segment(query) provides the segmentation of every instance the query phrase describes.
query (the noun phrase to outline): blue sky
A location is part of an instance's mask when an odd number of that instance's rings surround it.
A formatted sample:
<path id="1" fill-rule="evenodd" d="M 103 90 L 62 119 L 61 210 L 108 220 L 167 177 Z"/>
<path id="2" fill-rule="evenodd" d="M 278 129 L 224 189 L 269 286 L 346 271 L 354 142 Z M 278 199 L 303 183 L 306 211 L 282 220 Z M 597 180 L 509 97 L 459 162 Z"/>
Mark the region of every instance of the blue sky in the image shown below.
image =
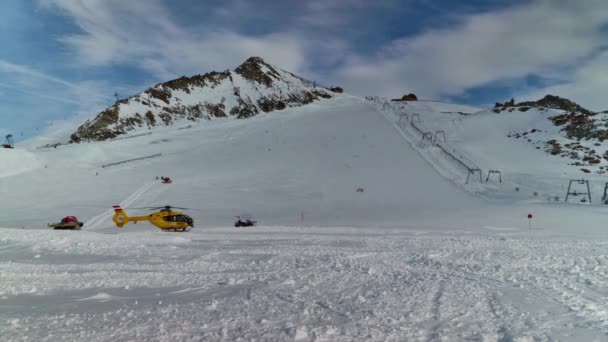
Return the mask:
<path id="1" fill-rule="evenodd" d="M 569 1 L 565 0 L 479 0 L 463 1 L 441 0 L 303 0 L 299 1 L 239 0 L 2 0 L 0 16 L 0 134 L 10 132 L 21 139 L 70 123 L 84 121 L 112 103 L 115 91 L 125 97 L 159 82 L 177 77 L 233 68 L 250 56 L 257 55 L 278 66 L 327 85 L 340 85 L 352 94 L 391 97 L 413 92 L 424 98 L 483 105 L 505 100 L 537 98 L 550 93 L 573 99 L 595 110 L 608 109 L 604 93 L 608 88 L 608 51 L 608 3 L 603 0 Z"/>

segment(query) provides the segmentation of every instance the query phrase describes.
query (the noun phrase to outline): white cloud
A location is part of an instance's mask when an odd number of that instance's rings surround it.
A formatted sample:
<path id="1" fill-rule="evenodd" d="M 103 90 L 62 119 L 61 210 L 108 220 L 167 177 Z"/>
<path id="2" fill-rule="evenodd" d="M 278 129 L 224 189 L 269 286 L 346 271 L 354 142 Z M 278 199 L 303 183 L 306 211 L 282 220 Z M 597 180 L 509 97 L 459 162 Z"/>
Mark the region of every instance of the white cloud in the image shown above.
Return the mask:
<path id="1" fill-rule="evenodd" d="M 72 82 L 37 70 L 29 66 L 14 63 L 0 59 L 0 73 L 4 82 L 0 82 L 0 87 L 8 91 L 16 92 L 33 96 L 43 99 L 68 104 L 84 105 L 85 106 L 94 102 L 98 102 L 106 98 L 99 91 L 99 87 L 93 86 L 94 82 Z"/>
<path id="2" fill-rule="evenodd" d="M 18 87 L 16 87 L 13 85 L 4 83 L 0 83 L 0 88 L 4 88 L 5 90 L 17 92 L 19 93 L 36 97 L 40 99 L 50 100 L 52 101 L 59 102 L 67 104 L 80 104 L 75 100 L 73 100 L 66 97 L 59 97 L 48 95 L 44 93 L 40 92 L 32 91 Z"/>
<path id="3" fill-rule="evenodd" d="M 608 101 L 606 95 L 606 91 L 608 91 L 608 59 L 608 51 L 604 51 L 588 61 L 565 73 L 561 83 L 538 89 L 526 89 L 518 91 L 516 95 L 523 100 L 535 100 L 541 98 L 547 94 L 551 94 L 567 98 L 579 103 L 591 110 L 596 111 L 601 111 L 608 110 Z"/>
<path id="4" fill-rule="evenodd" d="M 43 8 L 56 10 L 72 19 L 82 32 L 59 38 L 75 53 L 77 64 L 85 66 L 127 65 L 145 70 L 160 80 L 234 67 L 251 55 L 260 56 L 285 69 L 329 83 L 342 85 L 350 92 L 360 95 L 398 96 L 405 92 L 414 92 L 424 98 L 466 94 L 467 90 L 495 82 L 509 82 L 532 74 L 561 80 L 563 85 L 541 90 L 580 93 L 581 99 L 584 93 L 576 89 L 586 89 L 584 99 L 601 98 L 598 87 L 604 85 L 596 72 L 605 70 L 602 57 L 589 58 L 608 42 L 608 38 L 601 31 L 608 21 L 608 3 L 603 0 L 570 1 L 566 0 L 532 0 L 523 4 L 458 18 L 450 17 L 450 23 L 457 21 L 460 25 L 429 29 L 418 35 L 396 39 L 372 54 L 358 55 L 353 52 L 358 43 L 355 37 L 342 35 L 331 27 L 346 25 L 355 30 L 357 23 L 367 18 L 351 16 L 357 11 L 380 7 L 388 9 L 396 5 L 404 6 L 404 1 L 385 0 L 372 3 L 362 0 L 343 0 L 331 1 L 309 0 L 299 2 L 297 14 L 269 13 L 267 8 L 261 10 L 264 14 L 259 20 L 277 15 L 282 25 L 264 34 L 250 35 L 239 33 L 229 19 L 246 16 L 255 17 L 255 4 L 242 0 L 228 0 L 209 10 L 210 15 L 223 16 L 226 25 L 207 26 L 203 17 L 199 26 L 185 26 L 172 16 L 161 0 L 135 1 L 111 0 L 39 0 Z M 408 0 L 407 3 L 431 5 L 424 0 Z M 412 8 L 412 15 L 418 15 L 417 8 Z M 334 68 L 322 74 L 318 71 Z M 536 94 L 536 89 L 524 90 Z"/>
<path id="5" fill-rule="evenodd" d="M 463 94 L 466 90 L 496 81 L 513 79 L 532 74 L 552 73 L 558 68 L 578 62 L 594 52 L 608 41 L 601 29 L 608 21 L 608 2 L 596 0 L 577 2 L 541 0 L 495 12 L 471 15 L 463 19 L 460 26 L 431 30 L 417 36 L 399 39 L 386 46 L 371 57 L 351 57 L 334 75 L 348 89 L 356 93 L 395 96 L 412 91 L 426 98 Z"/>
<path id="6" fill-rule="evenodd" d="M 0 104 L 7 115 L 15 116 L 27 124 L 30 129 L 35 127 L 39 132 L 57 119 L 68 121 L 80 121 L 91 116 L 91 114 L 104 108 L 111 102 L 110 87 L 106 82 L 98 81 L 82 81 L 74 82 L 39 71 L 29 66 L 14 63 L 0 59 L 0 74 L 2 81 L 0 85 L 5 97 L 9 96 L 18 104 Z"/>
<path id="7" fill-rule="evenodd" d="M 220 29 L 206 28 L 192 32 L 178 26 L 170 16 L 168 11 L 159 0 L 141 1 L 103 0 L 93 0 L 85 2 L 77 0 L 41 0 L 42 7 L 58 9 L 64 14 L 70 16 L 81 29 L 82 33 L 62 37 L 61 41 L 73 49 L 77 55 L 77 61 L 84 66 L 123 64 L 137 67 L 147 70 L 160 79 L 164 79 L 212 70 L 221 70 L 239 65 L 249 56 L 260 56 L 286 68 L 297 71 L 304 67 L 304 48 L 292 34 L 273 33 L 254 37 Z"/>
<path id="8" fill-rule="evenodd" d="M 13 74 L 26 76 L 58 84 L 64 86 L 73 88 L 77 86 L 75 84 L 60 78 L 55 77 L 33 69 L 29 66 L 12 63 L 8 61 L 0 59 L 0 73 Z"/>

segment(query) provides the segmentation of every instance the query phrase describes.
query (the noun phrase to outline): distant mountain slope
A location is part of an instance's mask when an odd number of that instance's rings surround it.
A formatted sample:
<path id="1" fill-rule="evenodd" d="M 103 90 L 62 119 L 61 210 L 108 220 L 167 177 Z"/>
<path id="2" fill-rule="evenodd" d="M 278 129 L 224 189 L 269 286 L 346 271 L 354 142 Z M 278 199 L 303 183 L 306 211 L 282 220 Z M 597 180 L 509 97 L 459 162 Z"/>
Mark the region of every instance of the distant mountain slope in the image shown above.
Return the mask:
<path id="1" fill-rule="evenodd" d="M 570 180 L 584 178 L 590 182 L 592 200 L 579 194 L 588 190 L 586 186 L 573 185 L 578 195 L 569 197 L 567 202 L 599 203 L 604 190 L 605 174 L 608 170 L 608 160 L 599 156 L 607 154 L 608 145 L 595 139 L 577 141 L 567 137 L 561 126 L 556 126 L 552 118 L 568 113 L 561 109 L 541 107 L 516 108 L 509 104 L 506 110 L 495 112 L 491 109 L 478 112 L 455 110 L 446 104 L 408 102 L 405 106 L 385 101 L 374 102 L 398 128 L 413 147 L 443 176 L 470 192 L 488 199 L 501 201 L 546 202 L 565 202 Z M 559 143 L 563 148 L 551 155 L 552 143 Z M 572 157 L 569 152 L 578 152 Z M 596 114 L 594 118 L 605 114 Z"/>
<path id="2" fill-rule="evenodd" d="M 144 130 L 161 125 L 171 125 L 181 121 L 198 121 L 221 117 L 247 118 L 262 112 L 267 112 L 305 105 L 320 99 L 333 97 L 334 93 L 311 82 L 267 63 L 259 57 L 251 57 L 235 69 L 221 72 L 211 72 L 206 74 L 180 78 L 159 84 L 136 95 L 119 101 L 79 127 L 70 137 L 70 142 L 99 141 L 110 139 L 140 129 Z"/>
<path id="3" fill-rule="evenodd" d="M 600 174 L 608 173 L 608 149 L 604 141 L 608 140 L 608 112 L 596 113 L 583 107 L 572 101 L 556 96 L 548 95 L 537 101 L 529 101 L 516 104 L 513 100 L 504 104 L 497 103 L 493 111 L 496 113 L 525 112 L 529 115 L 546 117 L 546 121 L 540 121 L 534 127 L 530 126 L 523 130 L 509 132 L 509 137 L 523 140 L 534 145 L 537 149 L 541 149 L 553 155 L 566 159 L 570 165 L 581 167 L 581 171 L 588 173 L 594 172 Z"/>

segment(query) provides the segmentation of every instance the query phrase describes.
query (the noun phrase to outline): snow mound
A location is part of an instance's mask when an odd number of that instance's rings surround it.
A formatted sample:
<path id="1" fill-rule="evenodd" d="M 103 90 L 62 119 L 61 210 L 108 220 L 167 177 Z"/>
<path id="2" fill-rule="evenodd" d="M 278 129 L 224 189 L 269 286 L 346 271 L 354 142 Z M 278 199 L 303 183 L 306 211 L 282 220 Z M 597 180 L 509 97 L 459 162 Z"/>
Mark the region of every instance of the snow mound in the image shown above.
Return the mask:
<path id="1" fill-rule="evenodd" d="M 115 297 L 109 294 L 101 292 L 93 296 L 81 299 L 79 300 L 82 301 L 93 301 L 106 302 L 116 298 Z"/>

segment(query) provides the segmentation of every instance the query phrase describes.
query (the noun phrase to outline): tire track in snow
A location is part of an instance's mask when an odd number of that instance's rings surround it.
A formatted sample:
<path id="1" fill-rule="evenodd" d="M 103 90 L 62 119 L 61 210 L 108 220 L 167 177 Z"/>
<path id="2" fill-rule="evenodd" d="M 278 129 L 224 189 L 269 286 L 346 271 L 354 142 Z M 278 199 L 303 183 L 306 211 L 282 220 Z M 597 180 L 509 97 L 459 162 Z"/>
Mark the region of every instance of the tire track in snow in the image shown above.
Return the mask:
<path id="1" fill-rule="evenodd" d="M 445 285 L 443 280 L 440 280 L 439 284 L 436 290 L 432 295 L 430 299 L 430 311 L 433 322 L 430 328 L 430 333 L 428 336 L 429 341 L 442 341 L 440 333 L 441 327 L 441 311 L 440 309 L 443 296 L 445 289 Z"/>
<path id="2" fill-rule="evenodd" d="M 553 292 L 554 299 L 580 318 L 584 320 L 587 326 L 600 330 L 604 334 L 608 333 L 606 326 L 606 322 L 608 319 L 608 312 L 605 308 L 605 297 L 587 291 L 578 284 L 561 280 L 561 284 Z"/>
<path id="3" fill-rule="evenodd" d="M 514 341 L 511 331 L 512 329 L 505 323 L 511 321 L 512 321 L 509 314 L 500 301 L 496 292 L 488 292 L 486 299 L 489 310 L 492 315 L 496 327 L 497 341 L 502 342 Z"/>
<path id="4" fill-rule="evenodd" d="M 102 213 L 90 219 L 84 224 L 84 228 L 88 230 L 94 230 L 112 218 L 114 212 L 113 209 L 108 209 Z M 120 203 L 118 204 L 122 207 L 127 207 L 134 203 L 138 199 L 152 188 L 157 182 L 151 182 L 146 184 L 137 190 Z"/>

